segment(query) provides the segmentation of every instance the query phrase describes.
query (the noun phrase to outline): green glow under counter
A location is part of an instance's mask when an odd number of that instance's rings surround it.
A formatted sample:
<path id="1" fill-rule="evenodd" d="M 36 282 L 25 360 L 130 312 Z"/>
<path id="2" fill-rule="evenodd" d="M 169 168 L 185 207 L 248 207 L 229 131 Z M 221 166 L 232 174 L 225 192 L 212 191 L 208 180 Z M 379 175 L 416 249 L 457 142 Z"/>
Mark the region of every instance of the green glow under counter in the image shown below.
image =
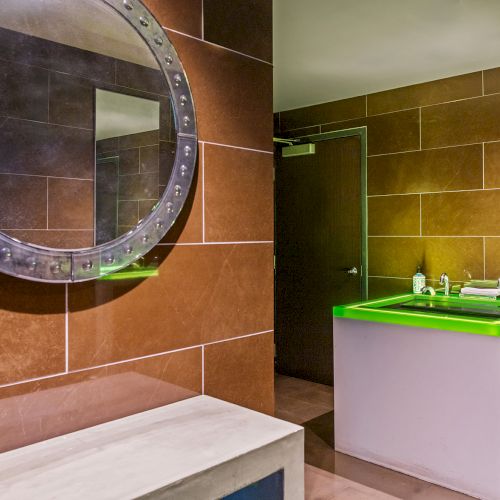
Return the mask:
<path id="1" fill-rule="evenodd" d="M 457 296 L 436 296 L 405 294 L 374 300 L 365 301 L 348 305 L 337 306 L 333 308 L 334 317 L 374 322 L 462 332 L 490 336 L 500 336 L 500 300 L 478 299 L 461 298 Z"/>

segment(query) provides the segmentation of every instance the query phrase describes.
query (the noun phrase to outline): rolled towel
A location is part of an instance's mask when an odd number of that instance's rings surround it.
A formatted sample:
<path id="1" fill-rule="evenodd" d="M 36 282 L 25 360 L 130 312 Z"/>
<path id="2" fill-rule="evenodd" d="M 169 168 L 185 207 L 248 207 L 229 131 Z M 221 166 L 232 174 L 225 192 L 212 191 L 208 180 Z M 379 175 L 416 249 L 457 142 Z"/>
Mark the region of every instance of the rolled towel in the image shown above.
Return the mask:
<path id="1" fill-rule="evenodd" d="M 499 282 L 500 280 L 473 280 L 463 285 L 465 286 L 463 287 L 468 287 L 486 289 L 495 289 L 500 288 L 500 284 Z"/>
<path id="2" fill-rule="evenodd" d="M 500 297 L 500 289 L 496 288 L 495 289 L 489 288 L 488 288 L 465 287 L 461 289 L 461 293 L 465 295 L 475 295 L 491 297 Z"/>

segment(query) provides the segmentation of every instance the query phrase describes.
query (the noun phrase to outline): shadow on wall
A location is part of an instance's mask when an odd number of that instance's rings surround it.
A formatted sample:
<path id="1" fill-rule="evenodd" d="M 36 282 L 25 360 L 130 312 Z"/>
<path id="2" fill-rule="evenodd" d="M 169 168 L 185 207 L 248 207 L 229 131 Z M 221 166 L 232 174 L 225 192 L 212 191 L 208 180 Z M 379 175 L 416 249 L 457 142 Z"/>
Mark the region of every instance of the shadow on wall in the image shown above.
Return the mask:
<path id="1" fill-rule="evenodd" d="M 65 304 L 60 298 L 64 291 L 64 285 L 58 284 L 49 284 L 33 282 L 0 274 L 0 288 L 6 292 L 1 294 L 0 309 L 2 310 L 35 315 L 42 315 L 61 314 L 65 313 Z M 68 285 L 88 296 L 88 300 L 75 301 L 71 308 L 74 312 L 96 307 L 96 305 L 111 302 L 128 293 L 148 279 L 156 279 L 152 278 L 144 278 L 126 279 L 118 281 L 108 281 L 90 282 Z M 197 190 L 199 170 L 197 163 L 191 189 L 183 209 L 174 225 L 161 242 L 172 244 L 168 246 L 157 246 L 141 259 L 141 265 L 147 266 L 153 264 L 158 265 L 161 274 L 161 266 L 167 259 L 183 231 L 190 216 Z M 95 289 L 91 294 L 83 292 Z M 27 300 L 19 300 L 23 297 Z"/>

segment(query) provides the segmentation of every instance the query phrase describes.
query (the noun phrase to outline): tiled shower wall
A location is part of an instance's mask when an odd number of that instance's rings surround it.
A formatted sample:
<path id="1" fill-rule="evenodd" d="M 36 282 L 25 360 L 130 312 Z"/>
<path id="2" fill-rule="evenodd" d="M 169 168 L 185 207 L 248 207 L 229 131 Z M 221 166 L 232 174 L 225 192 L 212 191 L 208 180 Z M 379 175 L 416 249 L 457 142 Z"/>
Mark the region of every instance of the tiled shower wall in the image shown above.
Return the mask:
<path id="1" fill-rule="evenodd" d="M 462 282 L 469 279 L 498 279 L 500 273 L 500 68 L 473 73 L 279 113 L 275 118 L 275 127 L 285 136 L 297 136 L 367 125 L 368 149 L 368 175 L 369 297 L 375 297 L 411 290 L 411 279 L 419 263 L 433 285 L 442 272 L 447 272 L 453 282 Z"/>
<path id="2" fill-rule="evenodd" d="M 147 0 L 150 7 L 169 32 L 188 73 L 195 99 L 200 136 L 198 174 L 190 201 L 171 234 L 147 256 L 160 260 L 159 276 L 139 281 L 101 281 L 67 286 L 39 284 L 0 276 L 0 450 L 6 450 L 202 393 L 208 394 L 267 413 L 273 413 L 273 201 L 271 19 L 271 3 L 267 0 Z"/>

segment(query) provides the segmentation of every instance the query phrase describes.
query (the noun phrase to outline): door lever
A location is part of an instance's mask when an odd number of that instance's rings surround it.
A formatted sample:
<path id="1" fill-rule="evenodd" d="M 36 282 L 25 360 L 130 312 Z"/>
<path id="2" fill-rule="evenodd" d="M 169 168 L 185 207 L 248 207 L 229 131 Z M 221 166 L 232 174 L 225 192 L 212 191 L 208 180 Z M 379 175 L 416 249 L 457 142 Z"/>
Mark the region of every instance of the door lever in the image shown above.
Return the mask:
<path id="1" fill-rule="evenodd" d="M 358 272 L 358 271 L 357 267 L 353 267 L 351 268 L 344 268 L 343 270 L 347 275 L 352 276 L 357 276 Z"/>

